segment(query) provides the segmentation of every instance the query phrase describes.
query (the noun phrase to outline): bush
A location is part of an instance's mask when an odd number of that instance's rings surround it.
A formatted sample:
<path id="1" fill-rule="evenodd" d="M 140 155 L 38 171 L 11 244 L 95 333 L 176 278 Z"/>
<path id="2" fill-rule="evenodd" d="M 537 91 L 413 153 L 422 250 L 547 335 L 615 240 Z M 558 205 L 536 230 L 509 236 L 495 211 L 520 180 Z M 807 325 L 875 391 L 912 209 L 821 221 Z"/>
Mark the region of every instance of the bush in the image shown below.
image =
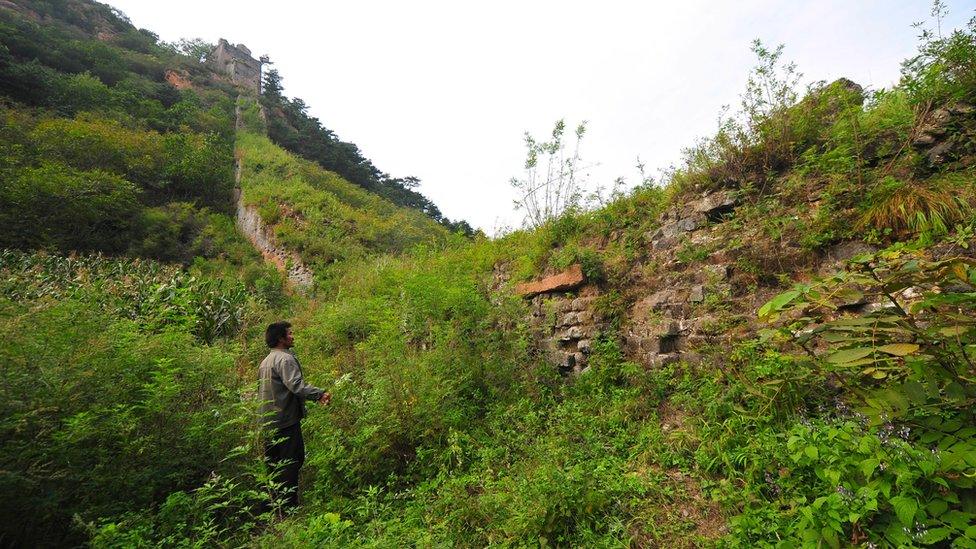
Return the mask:
<path id="1" fill-rule="evenodd" d="M 6 369 L 0 428 L 0 459 L 6 472 L 0 479 L 3 493 L 19 495 L 15 498 L 4 498 L 2 526 L 7 544 L 76 545 L 85 539 L 72 515 L 85 522 L 139 510 L 162 502 L 169 492 L 201 485 L 215 470 L 235 471 L 241 460 L 224 461 L 233 449 L 247 442 L 248 416 L 238 396 L 232 356 L 221 349 L 196 346 L 189 334 L 172 331 L 157 335 L 142 334 L 134 323 L 114 320 L 92 304 L 70 299 L 56 303 L 45 301 L 28 308 L 3 299 L 0 329 L 5 342 L 0 353 Z"/>
<path id="2" fill-rule="evenodd" d="M 6 229 L 0 237 L 0 247 L 26 249 L 47 247 L 65 251 L 76 250 L 92 250 L 112 253 L 124 250 L 130 237 L 134 216 L 139 209 L 137 188 L 126 180 L 103 171 L 80 171 L 55 163 L 45 163 L 38 167 L 26 169 L 0 183 L 0 222 Z"/>

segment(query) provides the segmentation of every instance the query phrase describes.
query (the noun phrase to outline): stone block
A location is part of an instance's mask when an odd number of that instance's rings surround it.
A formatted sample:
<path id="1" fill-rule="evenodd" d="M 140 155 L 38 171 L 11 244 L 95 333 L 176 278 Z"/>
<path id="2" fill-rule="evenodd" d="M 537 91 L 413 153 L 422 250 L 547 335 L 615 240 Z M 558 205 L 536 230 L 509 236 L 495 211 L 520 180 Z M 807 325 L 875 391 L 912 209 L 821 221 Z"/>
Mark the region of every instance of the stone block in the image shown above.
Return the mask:
<path id="1" fill-rule="evenodd" d="M 703 272 L 707 279 L 719 281 L 728 279 L 730 274 L 730 269 L 728 265 L 722 264 L 711 264 L 701 266 Z"/>
<path id="2" fill-rule="evenodd" d="M 565 292 L 577 288 L 585 282 L 585 277 L 582 271 L 581 265 L 575 264 L 565 271 L 560 273 L 537 281 L 519 284 L 516 288 L 516 292 L 526 298 L 530 298 L 543 293 Z"/>
<path id="3" fill-rule="evenodd" d="M 562 327 L 574 325 L 578 323 L 577 313 L 569 312 L 562 316 L 557 325 L 557 327 Z"/>
<path id="4" fill-rule="evenodd" d="M 592 349 L 592 345 L 591 340 L 587 339 L 583 339 L 578 342 L 577 347 L 578 351 L 584 354 L 589 354 Z"/>
<path id="5" fill-rule="evenodd" d="M 595 298 L 590 297 L 579 297 L 571 301 L 571 309 L 574 311 L 582 311 L 588 308 Z"/>
<path id="6" fill-rule="evenodd" d="M 696 285 L 691 287 L 689 294 L 688 301 L 691 303 L 700 303 L 704 301 L 704 285 Z"/>
<path id="7" fill-rule="evenodd" d="M 559 335 L 559 341 L 563 342 L 567 342 L 580 339 L 584 337 L 584 333 L 579 326 L 572 326 Z"/>

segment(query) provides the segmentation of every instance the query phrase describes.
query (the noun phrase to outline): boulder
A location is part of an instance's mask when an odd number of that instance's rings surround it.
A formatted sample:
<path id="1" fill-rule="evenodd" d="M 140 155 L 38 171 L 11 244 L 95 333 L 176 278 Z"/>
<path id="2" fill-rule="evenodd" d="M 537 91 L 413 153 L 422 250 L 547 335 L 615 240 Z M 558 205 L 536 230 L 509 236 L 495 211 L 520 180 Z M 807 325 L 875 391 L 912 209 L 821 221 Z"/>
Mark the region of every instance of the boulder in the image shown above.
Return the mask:
<path id="1" fill-rule="evenodd" d="M 834 245 L 829 248 L 827 252 L 827 258 L 832 261 L 845 261 L 861 254 L 873 253 L 877 251 L 876 247 L 860 241 L 846 241 Z"/>
<path id="2" fill-rule="evenodd" d="M 704 215 L 710 221 L 718 221 L 723 217 L 731 213 L 737 204 L 731 193 L 726 191 L 709 193 L 693 205 L 694 212 Z"/>

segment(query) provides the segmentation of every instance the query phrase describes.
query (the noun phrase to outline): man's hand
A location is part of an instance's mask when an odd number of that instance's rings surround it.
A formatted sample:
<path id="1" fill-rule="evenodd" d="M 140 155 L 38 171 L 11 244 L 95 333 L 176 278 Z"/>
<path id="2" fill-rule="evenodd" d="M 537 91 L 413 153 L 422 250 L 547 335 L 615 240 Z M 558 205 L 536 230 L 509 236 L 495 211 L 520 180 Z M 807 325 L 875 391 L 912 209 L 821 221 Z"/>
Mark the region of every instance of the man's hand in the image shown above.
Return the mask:
<path id="1" fill-rule="evenodd" d="M 328 392 L 325 392 L 322 396 L 318 401 L 319 404 L 326 405 L 330 403 L 332 395 Z"/>

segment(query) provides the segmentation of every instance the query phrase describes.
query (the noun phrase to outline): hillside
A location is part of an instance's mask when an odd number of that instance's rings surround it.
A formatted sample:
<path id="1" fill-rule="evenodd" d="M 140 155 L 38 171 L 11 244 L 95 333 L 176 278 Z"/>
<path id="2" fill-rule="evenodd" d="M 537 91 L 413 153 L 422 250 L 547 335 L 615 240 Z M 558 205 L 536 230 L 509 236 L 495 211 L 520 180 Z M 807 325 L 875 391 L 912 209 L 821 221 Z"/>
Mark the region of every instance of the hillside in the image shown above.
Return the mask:
<path id="1" fill-rule="evenodd" d="M 976 23 L 941 37 L 925 34 L 898 87 L 870 92 L 845 79 L 796 91 L 790 65 L 760 44 L 740 113 L 722 120 L 715 136 L 694 145 L 662 184 L 647 183 L 595 210 L 571 209 L 540 227 L 493 239 L 452 234 L 425 207 L 406 208 L 325 167 L 323 157 L 284 144 L 271 127 L 284 98 L 255 97 L 97 3 L 51 2 L 0 4 L 3 111 L 0 215 L 11 229 L 0 236 L 0 327 L 4 335 L 0 462 L 3 509 L 0 544 L 15 546 L 332 546 L 969 547 L 976 545 L 976 371 Z M 307 379 L 333 393 L 333 403 L 305 418 L 304 506 L 289 516 L 268 495 L 253 395 L 255 366 L 263 356 L 262 327 L 279 317 L 291 319 Z M 180 73 L 179 90 L 166 71 Z"/>

